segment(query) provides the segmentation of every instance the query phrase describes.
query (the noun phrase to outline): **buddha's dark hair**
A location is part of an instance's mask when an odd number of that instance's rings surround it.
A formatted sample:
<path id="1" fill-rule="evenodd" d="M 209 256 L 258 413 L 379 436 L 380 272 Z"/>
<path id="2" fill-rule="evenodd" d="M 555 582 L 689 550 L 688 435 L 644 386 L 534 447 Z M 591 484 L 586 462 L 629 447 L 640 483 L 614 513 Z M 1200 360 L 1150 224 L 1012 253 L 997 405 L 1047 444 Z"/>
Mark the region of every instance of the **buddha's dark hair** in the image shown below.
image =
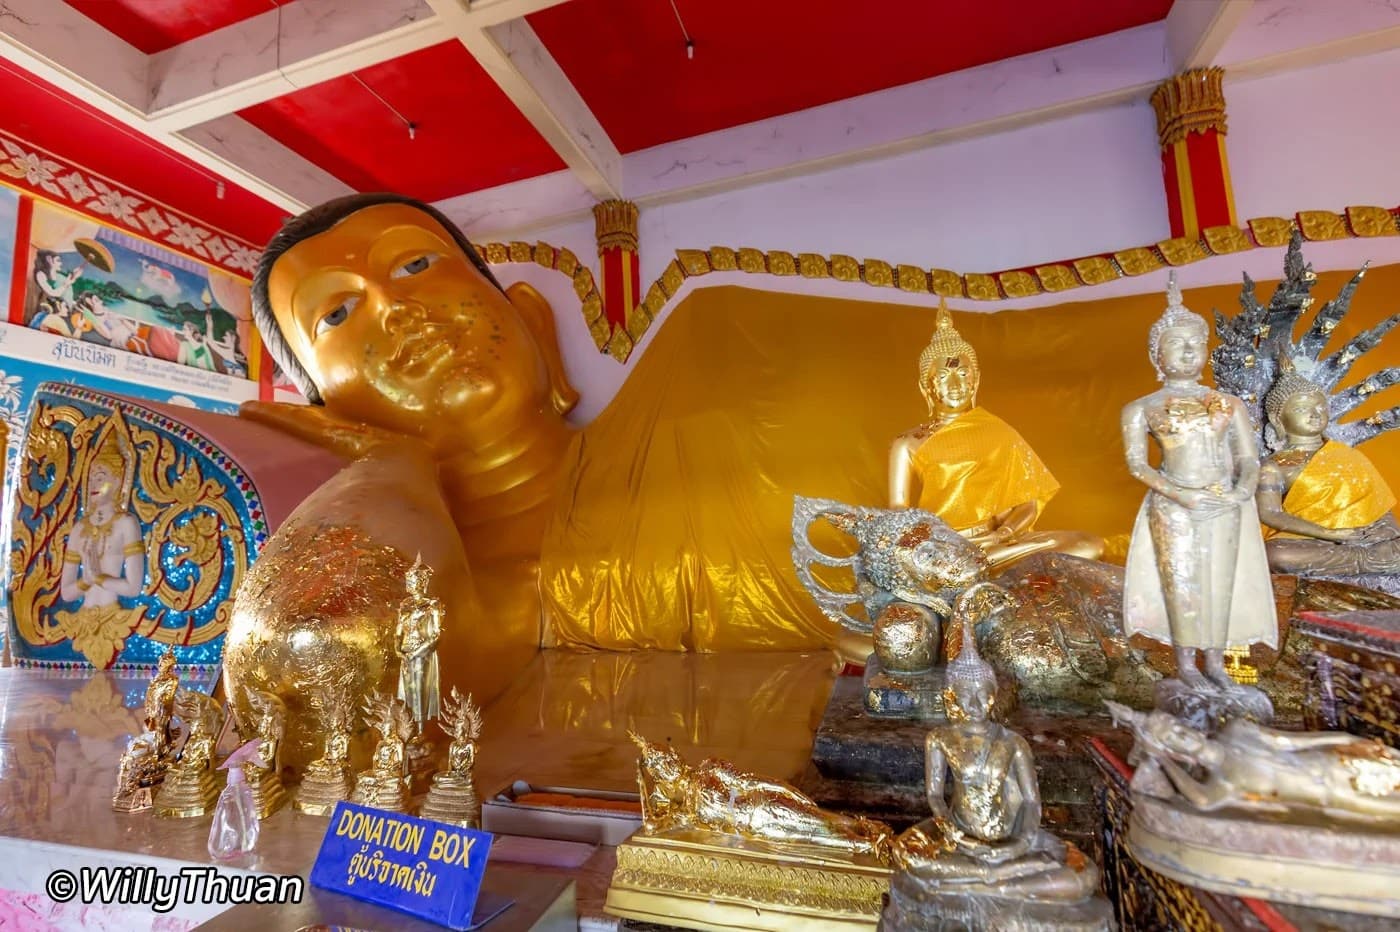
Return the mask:
<path id="1" fill-rule="evenodd" d="M 269 279 L 274 264 L 287 251 L 299 243 L 328 230 L 351 215 L 367 207 L 384 204 L 403 204 L 419 210 L 442 225 L 476 268 L 496 287 L 504 291 L 480 255 L 459 228 L 440 211 L 429 204 L 401 195 L 386 193 L 370 193 L 349 195 L 326 202 L 288 220 L 263 251 L 252 280 L 251 293 L 253 317 L 264 344 L 285 373 L 310 402 L 321 405 L 323 401 L 308 373 L 292 351 L 272 309 L 269 296 Z"/>

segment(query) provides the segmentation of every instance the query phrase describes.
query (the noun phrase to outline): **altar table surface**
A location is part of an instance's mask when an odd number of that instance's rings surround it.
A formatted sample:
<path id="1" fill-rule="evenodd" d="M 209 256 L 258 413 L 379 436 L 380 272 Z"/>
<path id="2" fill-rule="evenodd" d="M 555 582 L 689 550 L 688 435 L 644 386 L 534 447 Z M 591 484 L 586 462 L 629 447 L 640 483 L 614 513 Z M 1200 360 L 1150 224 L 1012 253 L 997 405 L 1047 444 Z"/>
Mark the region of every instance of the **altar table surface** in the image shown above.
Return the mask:
<path id="1" fill-rule="evenodd" d="M 746 769 L 791 781 L 805 768 L 837 667 L 833 653 L 747 653 L 719 655 L 550 651 L 542 652 L 509 690 L 487 705 L 475 774 L 483 799 L 519 779 L 538 785 L 604 790 L 635 790 L 637 750 L 628 732 L 673 745 L 690 760 L 721 756 Z M 180 930 L 216 916 L 219 909 L 177 911 L 155 918 L 149 910 L 103 916 L 56 908 L 42 893 L 46 875 L 59 866 L 149 864 L 176 871 L 181 864 L 213 864 L 206 850 L 210 819 L 160 820 L 151 813 L 119 814 L 110 805 L 118 760 L 128 737 L 139 730 L 144 680 L 107 673 L 57 673 L 0 668 L 0 926 L 20 928 L 131 928 L 139 918 L 144 928 Z M 256 851 L 225 866 L 262 873 L 307 875 L 328 822 L 285 808 L 265 821 Z M 570 869 L 492 862 L 492 870 L 510 887 L 522 871 L 575 880 L 578 911 L 584 928 L 604 928 L 602 905 L 614 863 L 613 849 L 600 846 L 581 867 Z"/>

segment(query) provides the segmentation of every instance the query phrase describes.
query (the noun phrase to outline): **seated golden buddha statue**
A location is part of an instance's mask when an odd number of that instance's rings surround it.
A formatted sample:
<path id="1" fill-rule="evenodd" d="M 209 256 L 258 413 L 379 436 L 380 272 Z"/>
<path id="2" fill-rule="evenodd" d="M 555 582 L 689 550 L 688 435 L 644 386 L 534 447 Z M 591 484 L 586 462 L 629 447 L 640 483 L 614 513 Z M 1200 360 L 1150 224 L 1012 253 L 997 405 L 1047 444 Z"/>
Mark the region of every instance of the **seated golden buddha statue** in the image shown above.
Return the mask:
<path id="1" fill-rule="evenodd" d="M 1103 539 L 1077 531 L 1035 531 L 1036 520 L 1060 486 L 1036 453 L 1014 428 L 975 403 L 981 375 L 975 350 L 957 333 L 945 304 L 939 305 L 933 337 L 919 359 L 919 386 L 929 407 L 930 420 L 897 437 L 890 450 L 889 495 L 891 508 L 915 507 L 931 512 L 983 549 L 993 569 L 1042 551 L 1059 551 L 1094 560 L 1102 554 Z"/>
<path id="2" fill-rule="evenodd" d="M 1261 468 L 1257 497 L 1261 522 L 1265 525 L 1266 551 L 1271 568 L 1276 572 L 1309 575 L 1367 575 L 1400 573 L 1400 526 L 1391 512 L 1398 499 L 1367 456 L 1347 444 L 1325 438 L 1328 419 L 1327 396 L 1320 387 L 1296 373 L 1288 372 L 1280 377 L 1264 400 L 1269 424 L 1284 441 L 1283 448 L 1266 458 Z"/>

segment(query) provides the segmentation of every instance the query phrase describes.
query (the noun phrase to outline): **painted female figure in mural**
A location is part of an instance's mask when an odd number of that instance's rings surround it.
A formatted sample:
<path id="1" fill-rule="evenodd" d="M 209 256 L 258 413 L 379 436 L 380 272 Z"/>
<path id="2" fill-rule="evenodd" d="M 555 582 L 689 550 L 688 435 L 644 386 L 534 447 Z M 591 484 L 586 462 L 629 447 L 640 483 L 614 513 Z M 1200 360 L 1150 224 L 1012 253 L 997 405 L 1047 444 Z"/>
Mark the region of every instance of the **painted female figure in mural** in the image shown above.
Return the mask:
<path id="1" fill-rule="evenodd" d="M 130 598 L 140 594 L 145 578 L 145 553 L 139 521 L 128 511 L 125 499 L 129 492 L 129 464 L 120 444 L 115 423 L 90 462 L 84 492 L 83 513 L 68 536 L 60 585 L 62 598 L 69 602 L 79 602 L 79 611 L 115 606 L 119 598 Z"/>
<path id="2" fill-rule="evenodd" d="M 39 308 L 30 324 L 34 328 L 69 335 L 72 331 L 67 319 L 72 309 L 74 283 L 82 272 L 81 267 L 70 272 L 63 270 L 62 257 L 59 253 L 47 250 L 40 250 L 35 260 L 34 282 L 39 290 Z"/>

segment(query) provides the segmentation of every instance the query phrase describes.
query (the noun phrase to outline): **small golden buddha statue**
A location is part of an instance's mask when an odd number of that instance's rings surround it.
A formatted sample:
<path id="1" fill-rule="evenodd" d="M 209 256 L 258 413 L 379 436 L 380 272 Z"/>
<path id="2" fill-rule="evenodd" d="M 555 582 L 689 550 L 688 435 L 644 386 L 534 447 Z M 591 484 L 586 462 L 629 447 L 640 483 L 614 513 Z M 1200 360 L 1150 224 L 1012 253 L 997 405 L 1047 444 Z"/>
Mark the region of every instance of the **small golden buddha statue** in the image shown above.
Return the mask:
<path id="1" fill-rule="evenodd" d="M 473 773 L 477 743 L 480 737 L 482 723 L 480 710 L 469 695 L 463 698 L 455 685 L 443 705 L 442 720 L 445 729 L 452 737 L 448 752 L 446 769 L 433 775 L 431 785 L 420 812 L 421 817 L 472 828 L 479 828 L 481 809 L 475 787 Z"/>
<path id="2" fill-rule="evenodd" d="M 395 635 L 395 648 L 400 664 L 398 696 L 405 704 L 415 723 L 415 733 L 408 747 L 411 768 L 416 770 L 428 764 L 431 746 L 424 730 L 428 723 L 439 716 L 440 679 L 436 649 L 442 633 L 443 608 L 441 601 L 427 594 L 433 571 L 423 563 L 420 555 L 405 576 L 408 594 L 400 604 Z"/>
<path id="3" fill-rule="evenodd" d="M 157 665 L 157 672 L 148 685 L 143 702 L 143 733 L 132 738 L 121 758 L 113 807 L 115 811 L 130 812 L 151 808 L 153 788 L 161 783 L 173 759 L 173 742 L 176 734 L 172 724 L 176 696 L 180 688 L 179 679 L 175 671 L 175 656 L 172 648 L 161 656 Z"/>
<path id="4" fill-rule="evenodd" d="M 239 732 L 245 742 L 256 740 L 258 744 L 258 753 L 254 759 L 264 762 L 266 766 L 250 761 L 242 765 L 246 781 L 251 789 L 259 820 L 264 820 L 288 801 L 288 796 L 280 778 L 281 759 L 280 749 L 285 729 L 285 711 L 281 700 L 269 692 L 255 691 L 248 696 L 248 703 L 257 715 L 246 728 L 240 727 Z"/>
<path id="5" fill-rule="evenodd" d="M 192 818 L 211 813 L 222 787 L 214 769 L 215 746 L 223 724 L 223 714 L 218 704 L 210 697 L 189 689 L 181 689 L 176 696 L 175 712 L 190 728 L 176 763 L 170 768 L 153 802 L 158 818 Z"/>
<path id="6" fill-rule="evenodd" d="M 414 736 L 415 726 L 412 717 L 402 700 L 376 694 L 367 702 L 365 710 L 368 719 L 380 736 L 372 755 L 370 767 L 358 775 L 351 801 L 357 804 L 394 812 L 407 812 L 410 798 L 407 742 Z"/>
<path id="7" fill-rule="evenodd" d="M 324 744 L 322 755 L 306 768 L 293 805 L 297 810 L 310 815 L 329 815 L 337 803 L 349 798 L 354 788 L 354 779 L 349 761 L 351 720 L 349 714 L 350 702 L 343 694 L 331 698 L 329 690 L 324 690 L 321 703 L 324 714 L 323 728 Z"/>
<path id="8" fill-rule="evenodd" d="M 744 772 L 725 761 L 711 759 L 690 767 L 672 748 L 653 745 L 634 733 L 629 735 L 642 751 L 637 768 L 643 813 L 643 833 L 653 836 L 699 832 L 733 837 L 745 842 L 807 852 L 809 856 L 847 859 L 857 854 L 887 864 L 892 833 L 889 827 L 877 821 L 826 811 L 789 785 Z"/>
<path id="9" fill-rule="evenodd" d="M 993 569 L 1049 549 L 1095 560 L 1102 552 L 1103 540 L 1081 532 L 1033 530 L 1037 518 L 1060 486 L 1018 431 L 975 403 L 981 377 L 976 352 L 955 330 L 945 303 L 940 302 L 933 337 L 919 358 L 919 387 L 928 404 L 930 419 L 897 438 L 890 449 L 890 507 L 916 507 L 930 512 L 983 548 Z"/>
<path id="10" fill-rule="evenodd" d="M 892 857 L 895 874 L 881 928 L 896 932 L 935 928 L 936 917 L 964 922 L 956 928 L 1005 929 L 996 917 L 1009 915 L 1032 920 L 1026 928 L 1039 928 L 1112 929 L 1108 903 L 1097 896 L 1099 873 L 1095 865 L 1074 848 L 1041 829 L 1041 802 L 1033 755 L 1026 740 L 987 716 L 996 696 L 996 673 L 978 654 L 974 638 L 965 637 L 958 657 L 948 666 L 945 700 L 949 724 L 932 729 L 926 736 L 926 786 L 932 815 L 896 838 Z"/>
<path id="11" fill-rule="evenodd" d="M 1266 551 L 1272 571 L 1303 575 L 1363 575 L 1400 573 L 1400 526 L 1391 512 L 1398 499 L 1366 455 L 1344 443 L 1325 438 L 1329 424 L 1328 397 L 1321 387 L 1293 371 L 1284 371 L 1264 398 L 1268 423 L 1285 444 L 1265 460 L 1261 468 L 1257 496 L 1260 521 L 1265 525 Z"/>

